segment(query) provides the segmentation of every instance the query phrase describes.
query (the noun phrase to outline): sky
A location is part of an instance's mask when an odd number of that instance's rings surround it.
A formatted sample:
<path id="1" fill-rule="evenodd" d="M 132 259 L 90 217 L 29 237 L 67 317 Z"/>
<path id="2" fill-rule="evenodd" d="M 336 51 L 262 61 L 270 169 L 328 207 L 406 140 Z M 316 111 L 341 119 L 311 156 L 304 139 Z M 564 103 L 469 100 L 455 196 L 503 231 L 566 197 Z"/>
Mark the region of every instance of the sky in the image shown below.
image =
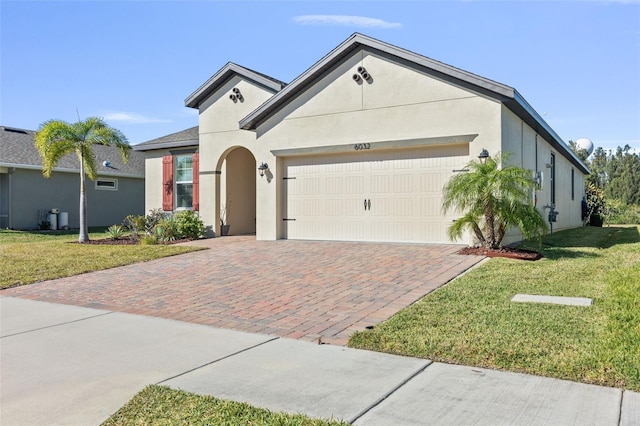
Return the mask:
<path id="1" fill-rule="evenodd" d="M 640 151 L 640 0 L 564 1 L 417 1 L 24 1 L 0 0 L 0 125 L 35 130 L 44 122 L 53 118 L 71 122 L 98 115 L 125 134 L 132 145 L 198 125 L 197 110 L 184 107 L 184 100 L 229 61 L 289 83 L 356 31 L 515 88 L 566 142 L 584 137 L 606 150 L 628 145 Z"/>

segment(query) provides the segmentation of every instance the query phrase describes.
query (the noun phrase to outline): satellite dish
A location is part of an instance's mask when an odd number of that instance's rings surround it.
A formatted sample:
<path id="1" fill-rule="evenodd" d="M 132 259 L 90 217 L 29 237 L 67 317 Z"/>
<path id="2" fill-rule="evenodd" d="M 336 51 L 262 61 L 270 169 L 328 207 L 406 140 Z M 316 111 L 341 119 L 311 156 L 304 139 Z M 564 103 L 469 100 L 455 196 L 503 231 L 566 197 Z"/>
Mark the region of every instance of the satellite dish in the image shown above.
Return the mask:
<path id="1" fill-rule="evenodd" d="M 577 147 L 578 148 L 586 151 L 588 155 L 592 154 L 594 150 L 594 146 L 592 142 L 589 139 L 585 138 L 581 138 L 577 140 L 576 141 L 575 143 Z"/>

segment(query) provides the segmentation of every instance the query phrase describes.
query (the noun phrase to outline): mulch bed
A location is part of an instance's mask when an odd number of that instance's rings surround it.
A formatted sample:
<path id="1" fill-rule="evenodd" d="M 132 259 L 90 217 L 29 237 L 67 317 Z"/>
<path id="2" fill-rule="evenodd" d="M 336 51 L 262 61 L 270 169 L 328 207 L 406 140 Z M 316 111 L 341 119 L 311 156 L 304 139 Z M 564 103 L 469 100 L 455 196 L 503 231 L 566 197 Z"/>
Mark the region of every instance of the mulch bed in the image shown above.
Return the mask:
<path id="1" fill-rule="evenodd" d="M 81 244 L 99 245 L 138 245 L 139 241 L 129 236 L 125 236 L 120 239 L 116 240 L 110 239 L 101 239 L 91 240 Z M 191 239 L 181 239 L 172 241 L 164 242 L 159 242 L 156 244 L 168 245 L 181 243 L 185 242 L 194 241 Z M 75 244 L 80 244 L 78 241 L 74 241 Z"/>
<path id="2" fill-rule="evenodd" d="M 510 247 L 504 247 L 497 249 L 489 249 L 482 247 L 465 247 L 457 252 L 457 254 L 470 255 L 474 255 L 490 257 L 500 257 L 513 259 L 534 261 L 539 259 L 543 256 L 538 252 Z"/>

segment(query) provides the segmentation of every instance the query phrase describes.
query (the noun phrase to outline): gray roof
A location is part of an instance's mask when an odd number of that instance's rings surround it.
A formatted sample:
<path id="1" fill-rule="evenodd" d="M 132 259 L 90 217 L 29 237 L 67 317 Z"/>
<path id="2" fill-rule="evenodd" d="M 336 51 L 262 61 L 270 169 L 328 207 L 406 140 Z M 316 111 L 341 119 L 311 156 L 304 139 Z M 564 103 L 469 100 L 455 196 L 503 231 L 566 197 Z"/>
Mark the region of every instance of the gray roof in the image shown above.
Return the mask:
<path id="1" fill-rule="evenodd" d="M 422 71 L 438 78 L 500 101 L 546 139 L 576 166 L 585 173 L 589 173 L 588 169 L 556 133 L 514 88 L 474 74 L 415 53 L 372 38 L 359 33 L 355 33 L 313 65 L 280 91 L 239 122 L 241 129 L 254 130 L 261 124 L 296 98 L 355 52 L 364 49 L 370 50 L 412 67 L 417 67 Z"/>
<path id="2" fill-rule="evenodd" d="M 34 142 L 36 131 L 0 126 L 0 166 L 31 169 L 42 169 L 42 162 Z M 144 177 L 144 154 L 131 151 L 128 162 L 124 164 L 119 152 L 115 147 L 99 145 L 93 145 L 92 149 L 96 156 L 97 171 L 100 176 Z M 62 157 L 53 171 L 79 171 L 79 161 L 75 153 Z M 109 161 L 110 167 L 103 166 L 103 161 Z"/>
<path id="3" fill-rule="evenodd" d="M 257 84 L 274 93 L 280 91 L 286 84 L 286 83 L 250 69 L 231 62 L 229 62 L 219 70 L 185 100 L 185 106 L 193 108 L 199 108 L 200 104 L 223 85 L 231 78 L 235 75 L 241 76 Z"/>
<path id="4" fill-rule="evenodd" d="M 174 133 L 132 146 L 135 151 L 147 151 L 159 149 L 164 149 L 180 147 L 184 147 L 199 146 L 199 125 L 191 128 Z"/>

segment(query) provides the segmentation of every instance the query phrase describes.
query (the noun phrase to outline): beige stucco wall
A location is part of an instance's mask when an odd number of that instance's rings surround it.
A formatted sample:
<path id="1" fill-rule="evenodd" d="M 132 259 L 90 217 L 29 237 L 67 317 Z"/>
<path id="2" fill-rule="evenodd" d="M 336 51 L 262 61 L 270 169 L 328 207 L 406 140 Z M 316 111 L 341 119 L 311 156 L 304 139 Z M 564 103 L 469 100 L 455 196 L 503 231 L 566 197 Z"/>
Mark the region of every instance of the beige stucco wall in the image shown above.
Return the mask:
<path id="1" fill-rule="evenodd" d="M 259 161 L 267 157 L 269 165 L 276 164 L 273 180 L 258 182 L 258 239 L 273 239 L 282 237 L 280 209 L 282 209 L 282 164 L 271 151 L 288 149 L 344 145 L 351 147 L 356 143 L 425 140 L 426 145 L 431 138 L 472 134 L 478 134 L 469 145 L 469 151 L 472 158 L 484 148 L 496 153 L 500 146 L 501 124 L 500 103 L 403 66 L 384 57 L 363 50 L 352 57 L 310 88 L 301 96 L 258 128 L 256 154 Z M 363 65 L 372 76 L 371 82 L 356 83 L 351 76 Z"/>
<path id="2" fill-rule="evenodd" d="M 347 152 L 357 143 L 381 143 L 386 145 L 379 149 L 400 149 L 406 142 L 414 147 L 464 135 L 473 135 L 467 140 L 469 156 L 473 159 L 484 147 L 493 155 L 499 151 L 512 153 L 512 161 L 530 170 L 536 170 L 536 153 L 538 160 L 538 169 L 544 172 L 544 186 L 536 195 L 539 209 L 550 201 L 549 172 L 544 166 L 550 160 L 551 146 L 512 112 L 497 101 L 397 62 L 388 56 L 364 49 L 359 51 L 310 87 L 301 95 L 253 131 L 240 130 L 238 122 L 274 95 L 271 91 L 240 76 L 231 79 L 200 106 L 200 214 L 206 224 L 219 234 L 220 205 L 227 204 L 227 196 L 234 205 L 234 194 L 245 188 L 253 189 L 251 180 L 255 180 L 255 229 L 257 238 L 270 240 L 282 237 L 283 175 L 285 155 L 311 155 L 305 149 L 313 149 L 324 153 Z M 580 225 L 580 202 L 584 187 L 583 174 L 575 169 L 574 201 L 570 199 L 570 176 L 572 165 L 560 153 L 556 153 L 556 205 L 560 215 L 553 229 L 562 229 Z M 147 209 L 161 204 L 161 152 L 147 159 Z M 373 78 L 369 81 L 355 82 L 352 77 L 359 66 L 364 66 Z M 235 230 L 251 232 L 250 217 L 241 218 Z M 234 87 L 240 88 L 244 102 L 230 100 L 229 95 Z M 259 177 L 255 165 L 268 162 L 269 169 L 265 177 Z M 507 237 L 512 240 L 519 239 L 519 235 L 513 232 Z M 244 147 L 248 151 L 238 151 L 237 147 Z M 251 205 L 241 209 L 251 211 Z"/>
<path id="3" fill-rule="evenodd" d="M 162 157 L 169 154 L 169 150 L 145 151 L 145 211 L 148 212 L 149 210 L 162 208 L 163 175 L 162 164 Z"/>
<path id="4" fill-rule="evenodd" d="M 510 162 L 531 171 L 541 171 L 543 175 L 542 189 L 536 191 L 532 196 L 536 206 L 543 217 L 547 221 L 549 209 L 544 207 L 551 205 L 551 169 L 546 166 L 551 163 L 551 154 L 555 153 L 556 197 L 555 208 L 559 213 L 557 217 L 557 222 L 553 223 L 553 231 L 577 227 L 582 225 L 581 212 L 581 201 L 584 194 L 584 174 L 545 139 L 507 108 L 502 105 L 502 128 L 503 152 L 511 152 Z M 515 229 L 511 229 L 505 238 L 504 244 L 522 239 L 521 234 Z M 574 177 L 573 200 L 571 197 L 571 170 L 573 170 Z"/>
<path id="5" fill-rule="evenodd" d="M 245 179 L 251 179 L 258 182 L 258 174 L 251 161 L 260 162 L 269 160 L 260 158 L 256 154 L 256 133 L 239 129 L 239 121 L 271 97 L 273 92 L 236 75 L 226 83 L 200 106 L 199 124 L 200 138 L 200 215 L 206 225 L 211 227 L 220 236 L 220 206 L 228 204 L 226 198 L 230 197 L 230 208 L 247 212 L 236 217 L 239 222 L 231 223 L 232 217 L 228 218 L 232 233 L 246 233 L 255 231 L 255 216 L 247 210 L 247 206 L 241 207 L 240 187 L 244 185 L 249 191 L 253 191 L 253 186 L 247 182 L 241 183 L 235 178 L 229 178 L 235 173 L 242 173 Z M 234 163 L 235 170 L 228 170 L 225 164 L 226 157 L 238 147 L 245 147 L 253 158 L 245 157 Z M 239 88 L 244 100 L 234 102 L 228 98 L 235 86 Z M 247 202 L 242 200 L 243 205 Z"/>

